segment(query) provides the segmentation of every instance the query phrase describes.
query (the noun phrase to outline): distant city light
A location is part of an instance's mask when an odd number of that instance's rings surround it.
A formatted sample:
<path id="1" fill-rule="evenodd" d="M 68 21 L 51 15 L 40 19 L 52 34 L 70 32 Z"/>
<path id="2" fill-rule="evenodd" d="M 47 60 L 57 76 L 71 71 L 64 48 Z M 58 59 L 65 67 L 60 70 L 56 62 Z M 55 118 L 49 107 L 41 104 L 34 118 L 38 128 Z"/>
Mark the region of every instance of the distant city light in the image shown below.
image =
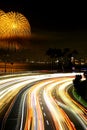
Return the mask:
<path id="1" fill-rule="evenodd" d="M 74 57 L 71 57 L 71 62 L 74 62 Z"/>

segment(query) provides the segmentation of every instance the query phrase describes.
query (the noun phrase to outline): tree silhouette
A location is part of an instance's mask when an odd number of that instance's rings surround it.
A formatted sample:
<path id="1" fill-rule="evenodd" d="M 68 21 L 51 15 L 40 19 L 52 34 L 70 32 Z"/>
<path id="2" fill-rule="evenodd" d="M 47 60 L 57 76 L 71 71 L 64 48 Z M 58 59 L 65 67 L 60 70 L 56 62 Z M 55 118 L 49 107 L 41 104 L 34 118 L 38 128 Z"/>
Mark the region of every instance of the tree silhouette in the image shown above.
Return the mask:
<path id="1" fill-rule="evenodd" d="M 48 55 L 50 57 L 51 61 L 51 69 L 53 69 L 53 65 L 54 59 L 56 55 L 56 49 L 50 48 L 46 51 L 46 55 Z"/>
<path id="2" fill-rule="evenodd" d="M 46 56 L 47 55 L 51 58 L 52 62 L 52 66 L 53 65 L 54 60 L 58 60 L 61 65 L 62 71 L 64 72 L 65 56 L 66 58 L 68 53 L 69 53 L 70 49 L 68 48 L 66 48 L 62 50 L 63 49 L 58 49 L 54 48 L 53 50 L 53 48 L 49 48 L 46 52 Z M 56 64 L 58 65 L 58 63 Z M 58 66 L 56 67 L 58 68 Z"/>
<path id="3" fill-rule="evenodd" d="M 4 71 L 6 74 L 7 70 L 7 63 L 10 63 L 13 67 L 14 62 L 15 62 L 17 57 L 15 55 L 17 54 L 17 50 L 13 49 L 15 50 L 12 50 L 8 48 L 4 49 L 5 48 L 0 48 L 0 59 L 4 64 Z"/>

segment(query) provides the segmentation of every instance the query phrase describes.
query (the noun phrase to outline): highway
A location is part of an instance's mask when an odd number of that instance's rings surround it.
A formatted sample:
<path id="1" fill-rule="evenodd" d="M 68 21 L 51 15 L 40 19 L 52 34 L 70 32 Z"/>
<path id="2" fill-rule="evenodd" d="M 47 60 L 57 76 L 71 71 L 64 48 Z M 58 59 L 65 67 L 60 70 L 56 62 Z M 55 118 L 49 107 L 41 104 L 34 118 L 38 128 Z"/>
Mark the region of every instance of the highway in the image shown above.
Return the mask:
<path id="1" fill-rule="evenodd" d="M 54 74 L 34 74 L 27 73 L 23 74 L 15 74 L 15 76 L 7 75 L 9 76 L 2 76 L 0 80 L 0 130 L 87 130 L 87 109 L 85 108 L 72 97 L 71 94 L 73 86 L 73 82 L 72 81 L 75 77 L 76 73 Z"/>

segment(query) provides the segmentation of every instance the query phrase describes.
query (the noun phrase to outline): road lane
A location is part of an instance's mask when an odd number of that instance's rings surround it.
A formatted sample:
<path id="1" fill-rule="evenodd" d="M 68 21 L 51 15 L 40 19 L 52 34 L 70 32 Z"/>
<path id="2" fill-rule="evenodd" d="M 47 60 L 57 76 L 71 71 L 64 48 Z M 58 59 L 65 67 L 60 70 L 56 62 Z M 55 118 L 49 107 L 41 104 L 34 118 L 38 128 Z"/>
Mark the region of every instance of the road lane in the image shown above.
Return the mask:
<path id="1" fill-rule="evenodd" d="M 68 92 L 69 87 L 71 87 L 70 84 L 72 84 L 72 81 L 76 74 L 46 74 L 42 75 L 38 75 L 32 76 L 25 75 L 13 78 L 8 78 L 1 81 L 0 86 L 0 100 L 1 98 L 0 106 L 0 110 L 2 114 L 3 112 L 5 116 L 4 116 L 2 124 L 2 130 L 6 129 L 17 130 L 49 130 L 47 129 L 54 130 L 74 130 L 78 129 L 85 130 L 87 127 L 87 119 L 85 115 L 86 115 L 86 110 L 78 103 L 73 99 L 71 97 L 69 93 Z M 4 110 L 6 106 L 4 108 L 4 104 L 5 102 L 8 106 L 8 107 L 5 112 Z M 77 123 L 78 121 L 79 127 L 77 126 L 75 122 L 75 120 Z M 74 121 L 73 117 L 76 117 Z M 9 127 L 10 122 L 12 123 Z"/>
<path id="2" fill-rule="evenodd" d="M 64 79 L 61 79 L 59 82 L 58 80 L 54 82 L 55 83 L 48 85 L 50 86 L 47 86 L 44 92 L 44 98 L 49 109 L 51 113 L 54 120 L 55 126 L 56 126 L 56 130 L 59 129 L 61 130 L 72 129 L 74 130 L 75 129 L 72 124 L 71 122 L 64 111 L 57 105 L 53 97 L 52 96 L 52 92 L 55 87 L 63 82 L 68 81 Z"/>
<path id="3" fill-rule="evenodd" d="M 83 127 L 84 130 L 87 128 L 87 119 L 84 115 L 84 112 L 86 115 L 86 112 L 84 111 L 82 106 L 71 98 L 68 93 L 67 91 L 68 85 L 72 83 L 72 81 L 70 82 L 68 82 L 62 85 L 61 84 L 61 88 L 60 86 L 58 92 L 61 98 L 68 107 L 73 111 L 74 111 L 77 116 L 78 120 L 79 123 L 80 121 L 80 123 Z M 63 96 L 62 97 L 62 95 L 63 95 Z M 84 107 L 84 109 L 85 109 L 85 108 Z M 82 129 L 82 128 L 81 127 L 81 129 Z"/>

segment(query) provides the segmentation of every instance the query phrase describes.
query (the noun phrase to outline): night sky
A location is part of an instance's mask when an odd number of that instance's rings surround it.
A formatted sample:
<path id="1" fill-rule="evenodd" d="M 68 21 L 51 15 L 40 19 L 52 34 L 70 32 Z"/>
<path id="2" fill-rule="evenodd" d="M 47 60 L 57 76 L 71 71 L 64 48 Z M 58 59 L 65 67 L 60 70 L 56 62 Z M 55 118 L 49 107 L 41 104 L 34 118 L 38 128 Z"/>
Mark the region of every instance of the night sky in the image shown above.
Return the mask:
<path id="1" fill-rule="evenodd" d="M 32 57 L 34 56 L 38 57 L 38 55 L 39 53 L 42 58 L 45 52 L 49 47 L 56 48 L 67 48 L 67 47 L 73 50 L 73 49 L 77 49 L 77 51 L 79 51 L 81 55 L 87 55 L 87 14 L 87 10 L 85 5 L 86 4 L 81 2 L 77 3 L 72 1 L 71 2 L 61 1 L 61 2 L 54 0 L 55 1 L 39 0 L 41 1 L 35 0 L 4 0 L 0 1 L 0 9 L 1 9 L 6 12 L 12 11 L 16 11 L 21 13 L 24 14 L 29 21 L 31 26 L 31 30 L 32 38 L 30 45 L 29 43 L 30 51 L 32 53 Z"/>

